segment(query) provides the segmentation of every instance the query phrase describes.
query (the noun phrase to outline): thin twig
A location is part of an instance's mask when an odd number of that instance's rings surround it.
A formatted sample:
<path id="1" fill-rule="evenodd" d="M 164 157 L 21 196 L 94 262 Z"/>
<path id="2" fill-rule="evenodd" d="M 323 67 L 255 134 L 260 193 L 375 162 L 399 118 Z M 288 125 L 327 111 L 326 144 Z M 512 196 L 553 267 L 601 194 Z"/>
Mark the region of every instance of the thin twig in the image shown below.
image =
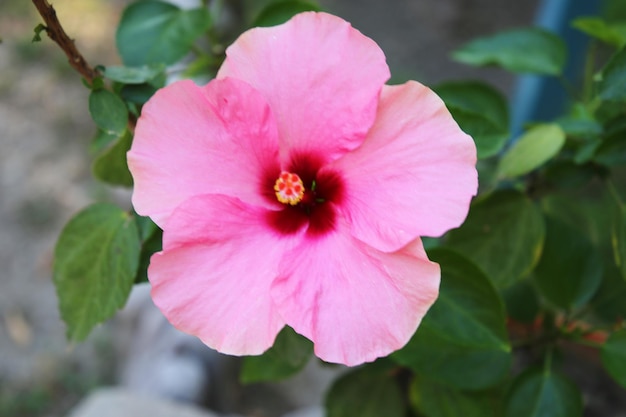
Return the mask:
<path id="1" fill-rule="evenodd" d="M 98 72 L 88 64 L 76 47 L 74 42 L 66 33 L 58 20 L 56 12 L 52 5 L 46 0 L 32 0 L 32 1 L 45 23 L 45 29 L 47 34 L 65 53 L 71 66 L 78 72 L 91 84 L 95 78 L 99 76 Z"/>

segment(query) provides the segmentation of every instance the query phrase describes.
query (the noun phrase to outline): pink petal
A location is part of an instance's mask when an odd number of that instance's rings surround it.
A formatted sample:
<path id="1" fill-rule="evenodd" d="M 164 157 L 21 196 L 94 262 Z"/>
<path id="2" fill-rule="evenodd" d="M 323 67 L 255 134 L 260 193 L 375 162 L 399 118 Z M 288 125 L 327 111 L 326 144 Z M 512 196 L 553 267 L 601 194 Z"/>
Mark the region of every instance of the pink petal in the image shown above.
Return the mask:
<path id="1" fill-rule="evenodd" d="M 233 79 L 213 80 L 204 87 L 199 87 L 190 81 L 181 81 L 159 90 L 144 107 L 136 128 L 133 144 L 128 154 L 128 163 L 135 183 L 133 204 L 138 213 L 150 216 L 162 228 L 167 218 L 178 205 L 191 196 L 210 193 L 221 193 L 233 196 L 255 205 L 271 205 L 260 191 L 267 172 L 279 173 L 277 132 L 270 110 L 263 98 L 246 83 Z"/>
<path id="2" fill-rule="evenodd" d="M 263 94 L 274 112 L 280 133 L 282 159 L 285 164 L 294 153 L 317 154 L 331 160 L 358 146 L 363 140 L 374 119 L 379 92 L 389 74 L 384 55 L 376 43 L 351 27 L 349 23 L 328 13 L 300 13 L 283 25 L 267 28 L 255 28 L 244 33 L 227 51 L 227 57 L 217 77 L 232 76 L 246 81 Z"/>
<path id="3" fill-rule="evenodd" d="M 278 309 L 288 325 L 314 342 L 316 355 L 326 361 L 354 366 L 387 355 L 405 345 L 413 334 L 428 309 L 437 298 L 440 273 L 438 265 L 428 261 L 419 239 L 395 253 L 381 252 L 351 237 L 343 231 L 314 240 L 307 240 L 288 254 L 281 265 L 280 278 L 275 281 L 271 290 Z"/>
<path id="4" fill-rule="evenodd" d="M 293 241 L 285 237 L 280 238 L 266 227 L 264 219 L 267 210 L 248 205 L 236 199 L 218 195 L 204 195 L 187 200 L 175 211 L 167 223 L 164 234 L 164 251 L 153 255 L 148 273 L 152 288 L 152 297 L 155 303 L 173 325 L 183 331 L 197 336 L 207 345 L 223 353 L 237 355 L 260 354 L 272 345 L 276 335 L 284 324 L 273 304 L 270 294 L 270 286 L 277 273 L 279 264 L 284 252 L 293 247 Z"/>
<path id="5" fill-rule="evenodd" d="M 381 250 L 388 251 L 396 250 L 419 236 L 439 236 L 451 228 L 458 227 L 466 218 L 471 198 L 477 193 L 476 150 L 472 138 L 462 132 L 440 99 L 431 90 L 416 82 L 410 82 L 399 86 L 385 86 L 382 93 L 376 121 L 362 146 L 334 163 L 329 168 L 341 171 L 345 182 L 345 203 L 341 207 L 344 215 L 351 223 L 353 236 Z"/>

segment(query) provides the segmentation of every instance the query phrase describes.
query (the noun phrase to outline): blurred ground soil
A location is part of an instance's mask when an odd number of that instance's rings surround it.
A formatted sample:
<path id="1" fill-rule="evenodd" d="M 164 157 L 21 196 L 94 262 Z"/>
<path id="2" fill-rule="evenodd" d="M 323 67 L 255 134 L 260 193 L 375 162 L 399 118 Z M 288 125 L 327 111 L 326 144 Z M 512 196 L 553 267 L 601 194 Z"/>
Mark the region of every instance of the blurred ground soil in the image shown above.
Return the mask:
<path id="1" fill-rule="evenodd" d="M 106 327 L 97 332 L 84 344 L 68 347 L 57 309 L 57 303 L 51 279 L 51 261 L 55 241 L 63 225 L 72 215 L 92 201 L 113 198 L 111 192 L 91 179 L 89 145 L 94 129 L 87 110 L 88 91 L 81 83 L 79 76 L 70 70 L 63 54 L 45 36 L 41 43 L 31 43 L 34 28 L 39 21 L 30 2 L 22 0 L 0 0 L 0 203 L 0 416 L 61 416 L 68 406 L 92 386 L 112 382 L 113 351 Z M 493 0 L 322 0 L 326 9 L 352 22 L 354 26 L 378 42 L 387 55 L 394 77 L 400 80 L 412 78 L 430 85 L 443 80 L 476 78 L 487 79 L 510 95 L 513 79 L 499 70 L 477 70 L 452 63 L 448 57 L 450 51 L 473 37 L 531 23 L 537 1 L 509 2 Z M 54 5 L 67 31 L 92 65 L 119 63 L 114 48 L 114 30 L 125 1 L 55 0 Z"/>

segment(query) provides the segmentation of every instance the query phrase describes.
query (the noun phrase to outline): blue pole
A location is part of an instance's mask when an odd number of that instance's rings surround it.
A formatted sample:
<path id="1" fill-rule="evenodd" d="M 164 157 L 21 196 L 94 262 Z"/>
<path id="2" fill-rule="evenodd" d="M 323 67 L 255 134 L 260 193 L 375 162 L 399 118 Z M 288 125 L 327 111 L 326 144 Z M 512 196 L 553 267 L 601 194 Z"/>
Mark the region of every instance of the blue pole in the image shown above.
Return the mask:
<path id="1" fill-rule="evenodd" d="M 571 21 L 577 17 L 597 15 L 604 3 L 600 0 L 542 0 L 540 4 L 535 22 L 536 26 L 544 28 L 562 37 L 567 45 L 568 53 L 568 59 L 564 74 L 565 78 L 576 86 L 582 76 L 584 65 L 586 48 L 589 40 L 587 36 L 570 26 Z M 548 121 L 562 115 L 570 98 L 559 80 L 554 77 L 544 77 L 527 75 L 519 77 L 512 103 L 511 122 L 511 130 L 514 139 L 523 131 L 524 124 L 531 121 Z"/>

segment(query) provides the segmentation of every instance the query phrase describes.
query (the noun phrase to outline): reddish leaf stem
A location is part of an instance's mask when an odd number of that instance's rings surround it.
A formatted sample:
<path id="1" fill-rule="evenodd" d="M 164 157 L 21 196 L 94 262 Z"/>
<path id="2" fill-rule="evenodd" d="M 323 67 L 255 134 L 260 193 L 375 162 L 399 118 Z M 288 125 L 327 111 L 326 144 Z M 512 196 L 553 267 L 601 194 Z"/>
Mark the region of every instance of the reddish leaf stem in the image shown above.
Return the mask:
<path id="1" fill-rule="evenodd" d="M 46 0 L 32 0 L 32 1 L 45 23 L 45 29 L 47 34 L 65 53 L 71 66 L 85 78 L 90 85 L 93 81 L 100 74 L 88 64 L 76 47 L 74 42 L 66 33 L 58 20 L 56 12 L 52 5 Z"/>

